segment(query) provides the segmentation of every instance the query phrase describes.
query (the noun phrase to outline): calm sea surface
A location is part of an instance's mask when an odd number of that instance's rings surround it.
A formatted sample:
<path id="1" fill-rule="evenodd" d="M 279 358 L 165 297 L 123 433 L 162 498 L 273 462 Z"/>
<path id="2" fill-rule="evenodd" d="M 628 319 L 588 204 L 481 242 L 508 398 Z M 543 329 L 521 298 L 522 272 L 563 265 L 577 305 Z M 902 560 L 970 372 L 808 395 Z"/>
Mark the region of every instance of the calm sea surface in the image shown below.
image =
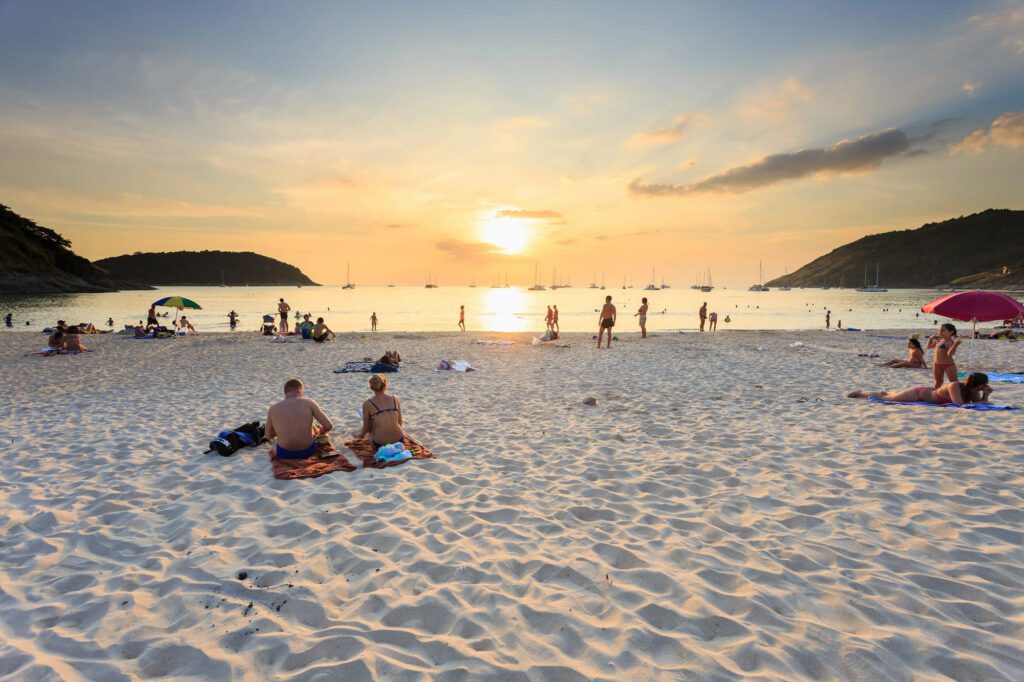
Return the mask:
<path id="1" fill-rule="evenodd" d="M 381 331 L 456 331 L 459 305 L 465 305 L 468 331 L 543 332 L 546 305 L 558 305 L 562 331 L 593 331 L 597 325 L 597 312 L 605 295 L 611 295 L 620 315 L 616 331 L 636 330 L 635 313 L 644 295 L 650 300 L 648 331 L 691 330 L 698 326 L 697 310 L 707 300 L 709 311 L 719 312 L 719 329 L 811 329 L 824 327 L 825 311 L 832 310 L 832 325 L 878 329 L 932 327 L 935 318 L 917 313 L 920 306 L 945 294 L 934 290 L 893 290 L 887 293 L 859 293 L 852 289 L 794 289 L 790 291 L 749 292 L 743 289 L 717 288 L 708 294 L 686 288 L 657 290 L 567 288 L 535 292 L 520 288 L 458 287 L 358 287 L 353 290 L 330 287 L 180 287 L 152 291 L 26 296 L 0 296 L 0 316 L 12 311 L 15 331 L 38 331 L 62 318 L 70 323 L 92 322 L 102 327 L 112 317 L 117 329 L 144 319 L 150 303 L 167 295 L 182 295 L 201 303 L 203 310 L 185 312 L 200 331 L 229 331 L 227 313 L 233 309 L 241 315 L 238 331 L 256 331 L 264 313 L 275 313 L 278 299 L 283 296 L 294 310 L 323 317 L 335 332 L 368 331 L 371 313 L 376 311 Z"/>

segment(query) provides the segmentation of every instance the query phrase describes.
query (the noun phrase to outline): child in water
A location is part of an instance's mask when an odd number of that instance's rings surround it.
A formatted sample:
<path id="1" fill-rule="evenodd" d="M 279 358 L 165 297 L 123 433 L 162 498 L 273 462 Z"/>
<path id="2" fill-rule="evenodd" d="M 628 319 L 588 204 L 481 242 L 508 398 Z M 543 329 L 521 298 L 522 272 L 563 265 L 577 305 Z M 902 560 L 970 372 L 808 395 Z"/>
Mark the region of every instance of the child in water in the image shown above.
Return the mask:
<path id="1" fill-rule="evenodd" d="M 947 378 L 950 382 L 956 382 L 958 378 L 954 355 L 961 342 L 957 335 L 956 327 L 949 323 L 944 323 L 939 330 L 939 334 L 931 337 L 928 342 L 928 349 L 935 349 L 933 365 L 934 386 L 937 390 Z"/>

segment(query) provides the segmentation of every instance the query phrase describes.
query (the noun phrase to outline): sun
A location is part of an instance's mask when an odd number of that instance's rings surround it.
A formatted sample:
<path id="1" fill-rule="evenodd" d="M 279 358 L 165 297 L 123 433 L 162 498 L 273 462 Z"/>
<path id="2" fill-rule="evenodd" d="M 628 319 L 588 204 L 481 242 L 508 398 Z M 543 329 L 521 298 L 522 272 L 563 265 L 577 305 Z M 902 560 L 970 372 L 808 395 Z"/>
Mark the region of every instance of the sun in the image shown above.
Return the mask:
<path id="1" fill-rule="evenodd" d="M 501 249 L 501 253 L 512 255 L 522 253 L 530 239 L 530 230 L 523 220 L 511 217 L 497 217 L 486 220 L 481 227 L 481 239 Z"/>

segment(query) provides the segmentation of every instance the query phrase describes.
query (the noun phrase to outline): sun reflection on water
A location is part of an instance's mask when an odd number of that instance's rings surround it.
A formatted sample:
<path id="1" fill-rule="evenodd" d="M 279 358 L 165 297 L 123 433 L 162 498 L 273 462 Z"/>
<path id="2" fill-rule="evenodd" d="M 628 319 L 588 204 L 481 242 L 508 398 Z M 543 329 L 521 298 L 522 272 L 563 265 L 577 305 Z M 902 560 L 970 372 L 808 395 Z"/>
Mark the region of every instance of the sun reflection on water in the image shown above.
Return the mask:
<path id="1" fill-rule="evenodd" d="M 479 322 L 483 323 L 483 329 L 487 331 L 506 331 L 521 332 L 532 328 L 528 316 L 528 299 L 524 291 L 517 287 L 489 289 L 485 292 L 482 311 L 478 312 Z"/>

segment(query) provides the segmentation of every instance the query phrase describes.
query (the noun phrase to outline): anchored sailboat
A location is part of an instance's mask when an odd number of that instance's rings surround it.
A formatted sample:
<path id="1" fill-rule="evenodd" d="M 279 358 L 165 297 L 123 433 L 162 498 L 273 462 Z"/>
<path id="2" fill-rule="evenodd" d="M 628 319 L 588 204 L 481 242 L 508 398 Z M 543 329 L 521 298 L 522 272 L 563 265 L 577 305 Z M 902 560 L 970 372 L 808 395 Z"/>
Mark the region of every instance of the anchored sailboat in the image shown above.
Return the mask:
<path id="1" fill-rule="evenodd" d="M 527 290 L 532 291 L 544 291 L 547 289 L 541 284 L 540 284 L 537 278 L 538 276 L 538 267 L 535 263 L 535 273 L 534 284 Z"/>
<path id="2" fill-rule="evenodd" d="M 350 290 L 355 288 L 355 285 L 351 282 L 350 271 L 350 264 L 347 263 L 347 269 L 346 284 L 341 288 Z"/>
<path id="3" fill-rule="evenodd" d="M 757 292 L 765 292 L 770 291 L 768 287 L 764 286 L 763 279 L 763 267 L 761 261 L 759 261 L 759 283 L 751 286 L 748 289 L 748 291 Z"/>
<path id="4" fill-rule="evenodd" d="M 867 285 L 867 268 L 865 268 L 865 273 L 864 275 L 865 283 L 863 287 L 857 289 L 858 292 L 869 293 L 883 293 L 888 291 L 888 289 L 880 287 L 880 267 L 878 262 L 876 262 L 876 279 L 874 285 Z"/>

